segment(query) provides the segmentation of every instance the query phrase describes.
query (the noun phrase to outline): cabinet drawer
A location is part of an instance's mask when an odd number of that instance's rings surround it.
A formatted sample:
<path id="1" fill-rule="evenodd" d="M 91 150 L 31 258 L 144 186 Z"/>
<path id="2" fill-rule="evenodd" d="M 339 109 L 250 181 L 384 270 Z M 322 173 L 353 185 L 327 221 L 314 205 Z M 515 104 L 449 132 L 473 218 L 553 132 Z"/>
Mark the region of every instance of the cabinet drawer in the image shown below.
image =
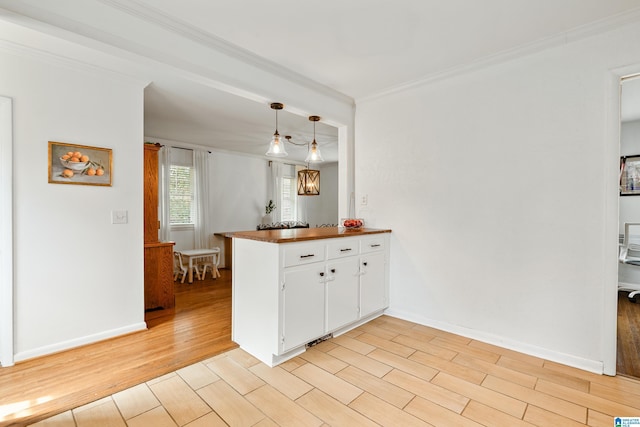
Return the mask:
<path id="1" fill-rule="evenodd" d="M 373 252 L 382 251 L 385 249 L 385 236 L 381 236 L 377 237 L 362 239 L 361 244 L 361 253 L 369 253 Z"/>
<path id="2" fill-rule="evenodd" d="M 359 254 L 360 250 L 359 240 L 351 238 L 340 238 L 327 244 L 327 255 L 328 259 L 333 259 L 345 257 Z"/>
<path id="3" fill-rule="evenodd" d="M 317 262 L 325 260 L 325 245 L 322 243 L 313 243 L 315 244 L 296 245 L 290 246 L 286 245 L 284 249 L 284 267 L 300 265 Z"/>

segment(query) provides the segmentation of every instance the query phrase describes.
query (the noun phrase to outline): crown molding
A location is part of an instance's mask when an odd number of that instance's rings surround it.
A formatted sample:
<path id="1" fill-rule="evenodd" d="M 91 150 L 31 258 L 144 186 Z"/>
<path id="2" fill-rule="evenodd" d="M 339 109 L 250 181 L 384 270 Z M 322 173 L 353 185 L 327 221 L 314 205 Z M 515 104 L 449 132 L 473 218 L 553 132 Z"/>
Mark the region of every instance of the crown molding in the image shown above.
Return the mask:
<path id="1" fill-rule="evenodd" d="M 246 157 L 263 160 L 270 162 L 277 162 L 294 166 L 304 166 L 308 164 L 303 161 L 288 158 L 285 160 L 252 153 L 236 151 L 187 142 L 168 139 L 150 136 L 145 136 L 143 141 L 148 142 L 157 143 L 177 148 L 208 151 L 210 153 L 220 153 L 242 157 Z M 323 162 L 323 164 L 339 163 L 336 161 L 334 162 Z"/>
<path id="2" fill-rule="evenodd" d="M 409 90 L 424 86 L 455 77 L 471 73 L 552 48 L 585 39 L 589 37 L 620 29 L 623 26 L 640 21 L 640 7 L 629 11 L 583 25 L 567 31 L 510 49 L 486 56 L 475 61 L 457 66 L 397 85 L 382 90 L 356 99 L 356 105 L 372 101 Z"/>
<path id="3" fill-rule="evenodd" d="M 75 59 L 52 53 L 32 47 L 5 40 L 0 40 L 0 51 L 10 54 L 37 60 L 52 65 L 67 68 L 76 71 L 80 70 L 92 74 L 96 74 L 112 78 L 116 80 L 123 81 L 137 85 L 143 88 L 150 84 L 151 81 L 108 69 Z"/>
<path id="4" fill-rule="evenodd" d="M 332 98 L 349 105 L 355 105 L 354 99 L 330 87 L 318 82 L 269 60 L 259 56 L 248 50 L 236 45 L 167 14 L 134 0 L 96 0 L 104 4 L 128 14 L 136 18 L 188 39 L 206 47 L 225 54 L 233 58 L 296 83 L 311 90 L 322 93 Z"/>

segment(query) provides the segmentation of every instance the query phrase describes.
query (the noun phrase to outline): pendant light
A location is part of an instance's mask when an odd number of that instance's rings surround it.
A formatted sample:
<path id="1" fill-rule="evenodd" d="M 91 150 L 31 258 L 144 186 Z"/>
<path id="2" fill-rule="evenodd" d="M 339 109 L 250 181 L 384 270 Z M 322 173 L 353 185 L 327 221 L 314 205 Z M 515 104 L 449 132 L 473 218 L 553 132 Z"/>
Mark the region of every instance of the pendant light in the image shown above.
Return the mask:
<path id="1" fill-rule="evenodd" d="M 289 154 L 286 151 L 284 141 L 281 139 L 277 129 L 278 125 L 278 110 L 283 110 L 284 104 L 275 102 L 270 104 L 271 109 L 275 110 L 276 114 L 276 129 L 272 139 L 270 143 L 268 151 L 266 153 L 267 156 L 278 157 L 285 157 Z"/>
<path id="2" fill-rule="evenodd" d="M 305 160 L 308 163 L 318 163 L 324 161 L 320 152 L 320 150 L 316 141 L 315 135 L 316 131 L 316 122 L 320 120 L 320 116 L 309 116 L 309 120 L 314 122 L 314 134 L 313 141 L 309 150 L 307 156 Z"/>
<path id="3" fill-rule="evenodd" d="M 308 165 L 306 169 L 298 171 L 298 195 L 305 196 L 314 196 L 320 194 L 320 171 L 308 169 Z"/>

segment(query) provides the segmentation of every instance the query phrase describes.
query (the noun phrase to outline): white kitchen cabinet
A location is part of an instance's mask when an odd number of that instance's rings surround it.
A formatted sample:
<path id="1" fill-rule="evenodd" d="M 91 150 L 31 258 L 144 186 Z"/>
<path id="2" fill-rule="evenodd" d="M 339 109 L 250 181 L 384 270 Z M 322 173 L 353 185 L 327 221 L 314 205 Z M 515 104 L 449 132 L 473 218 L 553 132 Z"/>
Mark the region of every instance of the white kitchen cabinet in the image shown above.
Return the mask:
<path id="1" fill-rule="evenodd" d="M 251 238 L 233 237 L 232 339 L 242 348 L 269 366 L 273 366 L 305 351 L 307 344 L 319 339 L 343 333 L 382 314 L 388 303 L 388 273 L 389 233 L 384 230 L 370 233 L 334 234 L 340 237 L 305 240 L 298 233 L 295 239 L 259 240 L 260 232 L 246 232 Z"/>
<path id="2" fill-rule="evenodd" d="M 388 289 L 386 285 L 386 275 L 388 274 L 386 258 L 386 247 L 389 241 L 379 236 L 375 236 L 370 238 L 361 239 L 360 276 L 360 315 L 365 316 L 378 311 L 388 306 Z"/>
<path id="3" fill-rule="evenodd" d="M 282 351 L 287 351 L 300 345 L 307 344 L 309 336 L 322 336 L 325 331 L 325 299 L 324 264 L 316 263 L 309 266 L 287 268 L 284 272 L 284 283 L 282 287 L 281 304 L 283 315 L 282 324 L 281 345 Z"/>
<path id="4" fill-rule="evenodd" d="M 386 273 L 385 257 L 384 253 L 373 253 L 369 254 L 365 254 L 361 257 L 360 266 L 360 316 L 366 316 L 380 310 L 388 306 L 388 297 L 384 279 L 382 280 Z"/>
<path id="5" fill-rule="evenodd" d="M 359 265 L 357 256 L 353 256 L 346 258 L 337 260 L 327 263 L 326 274 L 327 278 L 326 285 L 326 331 L 333 331 L 355 321 L 359 318 Z"/>

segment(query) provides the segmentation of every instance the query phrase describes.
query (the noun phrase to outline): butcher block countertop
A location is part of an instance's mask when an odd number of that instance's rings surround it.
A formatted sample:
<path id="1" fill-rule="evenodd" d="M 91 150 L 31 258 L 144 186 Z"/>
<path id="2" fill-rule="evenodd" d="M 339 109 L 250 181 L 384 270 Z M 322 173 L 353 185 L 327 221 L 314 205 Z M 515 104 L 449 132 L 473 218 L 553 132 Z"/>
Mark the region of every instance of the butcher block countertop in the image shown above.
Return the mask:
<path id="1" fill-rule="evenodd" d="M 245 231 L 233 232 L 226 234 L 227 237 L 247 239 L 273 243 L 285 243 L 323 239 L 360 236 L 372 234 L 391 233 L 391 229 L 378 229 L 364 228 L 357 230 L 353 230 L 337 227 L 324 227 L 320 228 L 296 228 L 271 230 Z"/>

